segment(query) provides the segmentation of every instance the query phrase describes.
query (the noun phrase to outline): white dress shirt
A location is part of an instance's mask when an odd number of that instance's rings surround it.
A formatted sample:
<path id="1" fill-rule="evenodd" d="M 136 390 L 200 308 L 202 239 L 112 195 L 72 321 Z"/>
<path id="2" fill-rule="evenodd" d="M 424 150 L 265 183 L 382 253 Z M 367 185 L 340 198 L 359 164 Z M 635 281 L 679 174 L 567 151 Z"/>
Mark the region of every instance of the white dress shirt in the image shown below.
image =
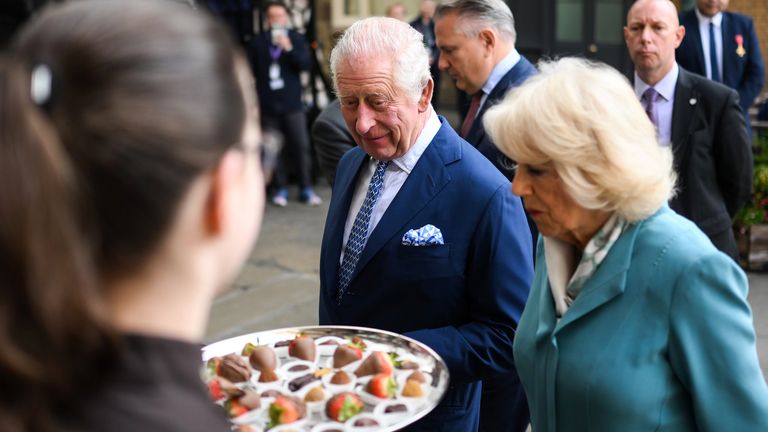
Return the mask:
<path id="1" fill-rule="evenodd" d="M 712 79 L 712 74 L 710 56 L 709 22 L 713 22 L 713 29 L 715 37 L 715 47 L 717 58 L 717 63 L 719 75 L 722 81 L 723 73 L 723 49 L 722 24 L 723 16 L 722 12 L 718 12 L 715 16 L 711 17 L 704 16 L 696 7 L 695 12 L 698 19 L 699 27 L 701 38 L 706 74 L 707 78 Z"/>
<path id="2" fill-rule="evenodd" d="M 391 161 L 385 172 L 382 189 L 372 212 L 366 236 L 366 241 L 407 179 L 409 175 L 426 149 L 438 132 L 441 126 L 440 119 L 430 106 L 430 114 L 421 132 L 412 146 L 404 155 Z M 355 189 L 346 221 L 343 239 L 343 244 L 345 247 L 349 237 L 356 217 L 365 199 L 369 185 L 378 161 L 369 157 L 368 162 L 358 175 Z M 341 264 L 344 254 L 343 247 L 339 259 Z"/>
<path id="3" fill-rule="evenodd" d="M 679 67 L 676 62 L 668 74 L 652 87 L 658 92 L 661 97 L 656 103 L 656 110 L 658 114 L 658 128 L 657 132 L 659 143 L 663 146 L 668 146 L 671 141 L 671 135 L 672 117 L 676 85 L 679 74 Z M 644 92 L 651 86 L 644 82 L 635 71 L 634 84 L 634 89 L 638 99 L 641 99 Z"/>
<path id="4" fill-rule="evenodd" d="M 501 79 L 520 61 L 521 57 L 517 50 L 513 48 L 492 70 L 488 78 L 481 89 L 483 93 L 480 104 L 480 110 L 487 99 L 488 96 L 496 86 Z"/>

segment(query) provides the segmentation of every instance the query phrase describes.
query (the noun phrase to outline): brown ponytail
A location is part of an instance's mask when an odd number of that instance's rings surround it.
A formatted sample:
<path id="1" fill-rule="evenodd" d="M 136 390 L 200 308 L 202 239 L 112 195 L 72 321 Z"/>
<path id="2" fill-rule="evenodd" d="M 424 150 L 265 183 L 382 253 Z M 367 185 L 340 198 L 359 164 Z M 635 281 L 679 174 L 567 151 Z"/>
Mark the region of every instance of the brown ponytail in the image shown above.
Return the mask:
<path id="1" fill-rule="evenodd" d="M 54 129 L 30 97 L 30 70 L 18 60 L 0 59 L 0 257 L 0 389 L 0 430 L 13 430 L 8 416 L 19 417 L 27 430 L 41 428 L 46 419 L 44 413 L 58 408 L 34 406 L 48 404 L 57 405 L 71 395 L 77 386 L 87 382 L 86 371 L 73 362 L 108 352 L 98 293 L 94 283 L 94 270 L 88 243 L 84 241 L 76 219 L 78 182 Z"/>

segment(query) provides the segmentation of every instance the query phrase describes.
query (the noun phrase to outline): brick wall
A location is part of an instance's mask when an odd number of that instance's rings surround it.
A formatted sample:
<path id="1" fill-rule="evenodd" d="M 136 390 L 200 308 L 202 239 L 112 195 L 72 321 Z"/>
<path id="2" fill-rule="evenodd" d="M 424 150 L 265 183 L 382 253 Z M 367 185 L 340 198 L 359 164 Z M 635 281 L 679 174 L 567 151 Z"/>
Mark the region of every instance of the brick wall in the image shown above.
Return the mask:
<path id="1" fill-rule="evenodd" d="M 760 47 L 764 63 L 768 64 L 768 1 L 764 0 L 730 0 L 728 11 L 736 12 L 751 16 L 753 19 L 760 43 Z M 764 92 L 768 91 L 768 85 L 763 90 Z M 768 71 L 766 74 L 766 80 L 768 83 Z"/>

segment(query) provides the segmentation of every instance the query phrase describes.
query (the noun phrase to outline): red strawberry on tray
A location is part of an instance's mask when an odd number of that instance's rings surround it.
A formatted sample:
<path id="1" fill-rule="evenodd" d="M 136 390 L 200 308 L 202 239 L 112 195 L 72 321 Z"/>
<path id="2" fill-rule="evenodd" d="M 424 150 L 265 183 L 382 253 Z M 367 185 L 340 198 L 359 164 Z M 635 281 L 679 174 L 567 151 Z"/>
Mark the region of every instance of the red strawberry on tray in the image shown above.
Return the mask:
<path id="1" fill-rule="evenodd" d="M 342 392 L 329 399 L 326 405 L 326 415 L 334 421 L 343 422 L 363 411 L 364 407 L 364 403 L 359 397 L 359 396 L 351 392 Z"/>
<path id="2" fill-rule="evenodd" d="M 389 374 L 381 373 L 374 376 L 367 384 L 366 389 L 370 394 L 382 399 L 394 398 L 397 388 L 394 378 Z"/>
<path id="3" fill-rule="evenodd" d="M 214 377 L 213 379 L 209 380 L 207 384 L 211 397 L 214 401 L 223 399 L 227 397 L 236 397 L 242 396 L 243 392 L 227 379 L 220 377 Z"/>
<path id="4" fill-rule="evenodd" d="M 238 417 L 248 412 L 249 409 L 238 401 L 239 400 L 231 399 L 225 401 L 223 406 L 227 414 L 231 418 Z"/>
<path id="5" fill-rule="evenodd" d="M 269 424 L 269 428 L 282 424 L 292 423 L 302 418 L 306 415 L 306 405 L 295 397 L 282 395 L 278 395 L 270 406 L 269 409 L 269 416 L 270 420 Z"/>

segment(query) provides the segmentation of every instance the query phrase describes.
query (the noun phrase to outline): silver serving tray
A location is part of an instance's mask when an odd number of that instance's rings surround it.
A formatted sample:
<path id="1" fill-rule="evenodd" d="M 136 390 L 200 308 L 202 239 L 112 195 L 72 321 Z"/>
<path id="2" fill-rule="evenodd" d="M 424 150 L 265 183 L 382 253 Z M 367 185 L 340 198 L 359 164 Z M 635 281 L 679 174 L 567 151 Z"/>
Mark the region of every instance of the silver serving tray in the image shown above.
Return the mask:
<path id="1" fill-rule="evenodd" d="M 355 336 L 362 338 L 369 346 L 368 351 L 381 351 L 398 353 L 401 357 L 415 359 L 419 365 L 419 370 L 431 377 L 428 390 L 407 416 L 393 423 L 375 430 L 383 432 L 399 430 L 423 417 L 436 407 L 447 389 L 449 382 L 449 372 L 445 363 L 439 355 L 423 343 L 402 335 L 377 329 L 348 326 L 309 326 L 278 329 L 252 333 L 214 342 L 202 348 L 203 365 L 209 358 L 240 352 L 245 344 L 249 342 L 258 345 L 267 345 L 274 346 L 275 343 L 294 339 L 298 334 L 315 338 L 334 337 L 345 339 L 350 339 Z M 312 427 L 323 421 L 313 416 L 304 423 L 299 430 L 310 431 Z M 372 412 L 371 406 L 366 403 L 365 412 Z"/>

